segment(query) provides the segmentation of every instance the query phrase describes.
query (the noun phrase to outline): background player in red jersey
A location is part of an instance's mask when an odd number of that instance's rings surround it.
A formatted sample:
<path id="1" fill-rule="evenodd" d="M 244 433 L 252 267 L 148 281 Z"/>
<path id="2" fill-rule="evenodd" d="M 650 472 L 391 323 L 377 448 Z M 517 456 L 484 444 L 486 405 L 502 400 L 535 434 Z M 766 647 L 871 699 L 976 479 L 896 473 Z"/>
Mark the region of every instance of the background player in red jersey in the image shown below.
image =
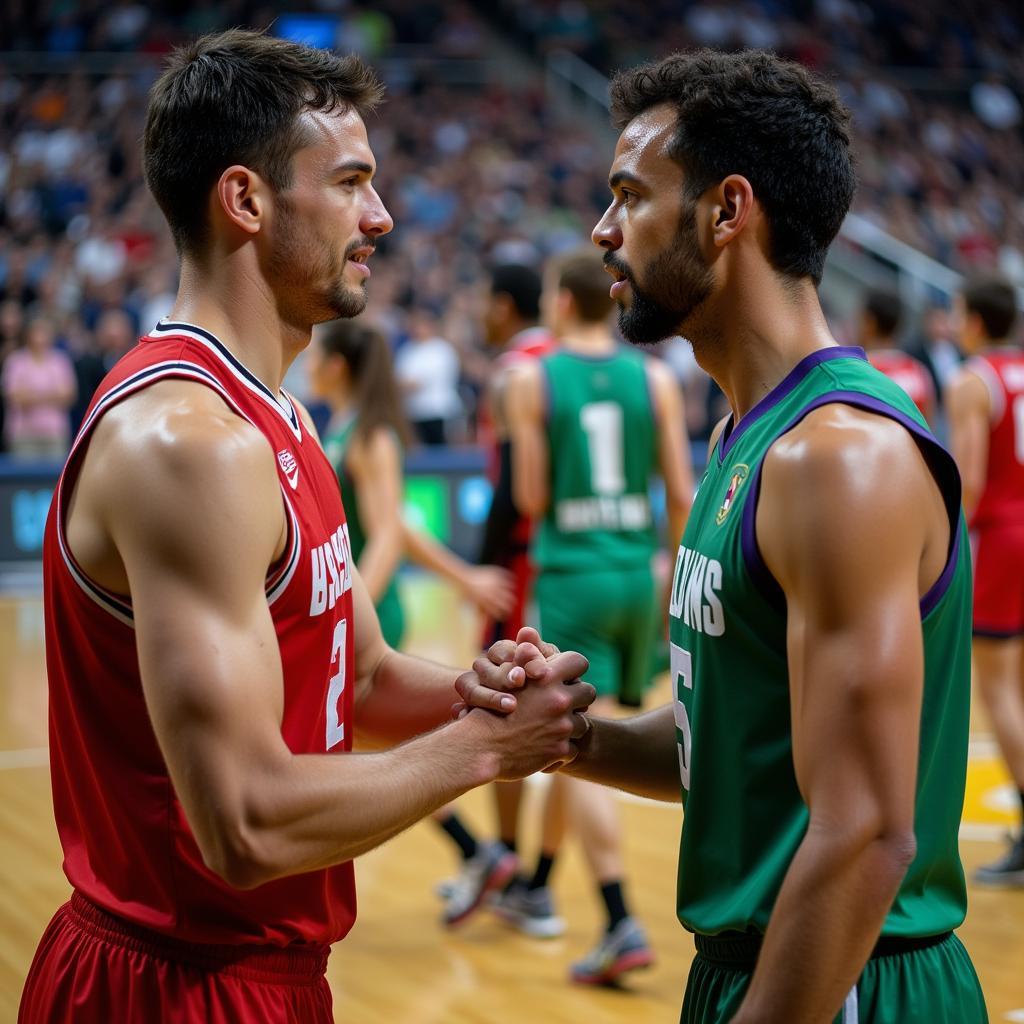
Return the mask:
<path id="1" fill-rule="evenodd" d="M 900 299 L 895 293 L 874 288 L 865 294 L 858 324 L 858 342 L 865 351 L 871 364 L 902 387 L 929 423 L 934 420 L 936 401 L 931 376 L 923 363 L 899 347 L 897 336 L 902 317 Z"/>
<path id="2" fill-rule="evenodd" d="M 1024 808 L 1024 350 L 1013 341 L 1017 309 L 1015 291 L 1009 283 L 993 276 L 969 281 L 960 300 L 961 345 L 970 358 L 951 383 L 947 399 L 953 451 L 963 477 L 963 503 L 971 526 L 975 561 L 974 632 L 973 650 L 974 674 L 1002 752 Z M 1020 832 L 1005 857 L 977 871 L 974 880 L 988 884 L 1024 885 L 1024 836 Z"/>
<path id="3" fill-rule="evenodd" d="M 393 225 L 372 184 L 375 168 L 362 117 L 380 99 L 380 84 L 363 64 L 250 32 L 206 37 L 175 53 L 151 95 L 145 138 L 146 178 L 171 227 L 181 258 L 181 287 L 171 316 L 120 361 L 100 387 L 60 482 L 47 526 L 44 561 L 53 800 L 73 900 L 57 912 L 41 942 L 22 996 L 23 1022 L 332 1021 L 330 992 L 324 977 L 328 946 L 349 931 L 356 911 L 351 861 L 476 784 L 524 775 L 573 756 L 571 738 L 587 727 L 577 714 L 594 696 L 587 684 L 527 686 L 517 697 L 488 690 L 479 702 L 509 715 L 478 710 L 399 747 L 374 754 L 350 754 L 355 716 L 361 733 L 385 744 L 412 737 L 450 718 L 457 672 L 395 653 L 383 641 L 373 607 L 352 558 L 336 479 L 303 411 L 279 386 L 289 363 L 309 343 L 312 324 L 362 311 L 373 246 Z M 586 666 L 582 656 L 566 653 L 555 666 L 535 665 L 537 680 L 573 681 Z"/>

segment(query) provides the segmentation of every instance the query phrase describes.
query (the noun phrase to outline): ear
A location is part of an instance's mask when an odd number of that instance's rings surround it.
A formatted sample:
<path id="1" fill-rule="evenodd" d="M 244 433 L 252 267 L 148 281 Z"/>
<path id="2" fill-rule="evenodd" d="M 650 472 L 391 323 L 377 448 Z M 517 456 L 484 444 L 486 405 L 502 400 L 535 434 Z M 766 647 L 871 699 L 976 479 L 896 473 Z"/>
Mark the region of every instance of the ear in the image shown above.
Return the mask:
<path id="1" fill-rule="evenodd" d="M 718 185 L 713 194 L 712 219 L 712 236 L 716 247 L 723 247 L 735 239 L 745 228 L 753 214 L 755 200 L 752 185 L 743 175 L 729 175 Z"/>
<path id="2" fill-rule="evenodd" d="M 260 229 L 263 216 L 265 212 L 264 198 L 266 186 L 257 173 L 241 165 L 234 165 L 224 170 L 217 183 L 215 192 L 218 206 L 223 214 L 233 226 L 248 234 L 255 235 Z"/>

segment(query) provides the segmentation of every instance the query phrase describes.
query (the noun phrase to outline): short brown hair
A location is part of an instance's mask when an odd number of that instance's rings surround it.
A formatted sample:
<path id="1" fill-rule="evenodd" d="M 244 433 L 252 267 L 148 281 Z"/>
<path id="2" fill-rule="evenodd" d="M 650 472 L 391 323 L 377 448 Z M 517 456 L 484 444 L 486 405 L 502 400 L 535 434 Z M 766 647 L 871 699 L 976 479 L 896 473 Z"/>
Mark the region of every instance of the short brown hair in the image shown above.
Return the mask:
<path id="1" fill-rule="evenodd" d="M 1006 338 L 1010 335 L 1017 317 L 1017 305 L 1015 289 L 1008 281 L 999 276 L 990 274 L 971 278 L 964 287 L 963 292 L 964 302 L 968 313 L 976 313 L 980 318 L 986 335 L 989 339 L 998 341 Z"/>
<path id="2" fill-rule="evenodd" d="M 203 37 L 173 51 L 164 71 L 151 90 L 145 128 L 143 150 L 146 181 L 169 224 L 180 252 L 195 252 L 204 246 L 208 229 L 206 213 L 209 191 L 225 168 L 237 163 L 256 169 L 276 191 L 285 189 L 291 184 L 292 158 L 306 137 L 296 118 L 304 111 L 356 110 L 363 117 L 375 108 L 383 96 L 383 86 L 371 69 L 355 56 L 341 57 L 257 32 L 236 29 Z"/>
<path id="3" fill-rule="evenodd" d="M 597 323 L 607 319 L 615 304 L 610 295 L 611 280 L 605 270 L 601 252 L 593 248 L 577 249 L 555 259 L 555 265 L 557 286 L 569 292 L 573 299 L 579 319 L 587 323 Z"/>

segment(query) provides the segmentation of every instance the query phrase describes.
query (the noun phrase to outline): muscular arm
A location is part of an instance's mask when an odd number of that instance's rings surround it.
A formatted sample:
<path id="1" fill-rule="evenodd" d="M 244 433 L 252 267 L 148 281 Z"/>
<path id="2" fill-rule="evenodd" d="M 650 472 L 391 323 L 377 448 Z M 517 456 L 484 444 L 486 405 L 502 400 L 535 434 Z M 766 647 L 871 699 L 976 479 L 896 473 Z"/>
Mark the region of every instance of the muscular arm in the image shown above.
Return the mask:
<path id="1" fill-rule="evenodd" d="M 784 878 L 752 982 L 734 1024 L 783 1020 L 795 1024 L 831 1021 L 861 972 L 915 851 L 914 810 L 923 681 L 923 651 L 919 597 L 942 571 L 950 532 L 941 496 L 910 436 L 890 421 L 833 405 L 811 414 L 804 423 L 775 444 L 765 461 L 757 530 L 762 555 L 786 594 L 794 769 L 798 785 L 809 810 L 808 830 Z"/>
<path id="2" fill-rule="evenodd" d="M 357 491 L 361 522 L 367 539 L 359 560 L 359 570 L 371 600 L 375 603 L 380 599 L 399 566 L 405 539 L 401 515 L 402 489 L 401 453 L 395 437 L 387 429 L 378 429 L 364 442 L 357 442 L 351 450 L 348 462 Z"/>
<path id="3" fill-rule="evenodd" d="M 947 388 L 947 407 L 949 419 L 951 450 L 961 473 L 964 513 L 970 521 L 983 492 L 987 473 L 990 426 L 990 399 L 987 387 L 978 375 L 967 369 L 961 369 Z"/>
<path id="4" fill-rule="evenodd" d="M 673 553 L 683 534 L 692 503 L 694 487 L 691 460 L 681 393 L 674 376 L 665 364 L 651 360 L 647 368 L 658 429 L 658 459 L 660 471 L 665 485 L 669 549 Z"/>
<path id="5" fill-rule="evenodd" d="M 515 411 L 509 418 L 508 426 L 512 449 L 512 488 L 515 505 L 522 515 L 533 519 L 542 518 L 550 501 L 548 444 L 543 424 L 542 369 L 537 363 L 527 363 L 508 374 L 506 394 L 508 408 Z"/>
<path id="6" fill-rule="evenodd" d="M 175 382 L 129 400 L 100 424 L 90 450 L 100 448 L 94 489 L 105 496 L 99 515 L 123 563 L 133 601 L 137 645 L 145 700 L 173 783 L 207 865 L 231 884 L 241 888 L 348 860 L 376 846 L 432 810 L 483 781 L 528 769 L 529 749 L 542 760 L 557 746 L 556 761 L 568 755 L 573 725 L 563 704 L 576 702 L 580 687 L 530 687 L 519 696 L 517 711 L 503 719 L 480 710 L 393 750 L 372 754 L 294 755 L 282 738 L 283 682 L 276 635 L 264 594 L 264 574 L 279 544 L 284 521 L 272 450 L 251 426 L 210 406 L 216 399 L 197 386 Z M 360 673 L 371 673 L 375 686 L 392 678 L 385 648 L 371 637 L 360 643 Z M 377 621 L 361 583 L 357 583 L 357 636 Z M 522 752 L 512 762 L 512 742 Z"/>

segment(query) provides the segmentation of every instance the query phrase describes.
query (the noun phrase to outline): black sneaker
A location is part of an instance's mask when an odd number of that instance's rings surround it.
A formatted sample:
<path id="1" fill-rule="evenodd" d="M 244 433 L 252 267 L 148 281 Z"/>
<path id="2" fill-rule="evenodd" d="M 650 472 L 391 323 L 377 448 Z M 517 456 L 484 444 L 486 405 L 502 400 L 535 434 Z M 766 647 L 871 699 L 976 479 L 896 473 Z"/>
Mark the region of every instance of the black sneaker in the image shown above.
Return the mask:
<path id="1" fill-rule="evenodd" d="M 1021 836 L 1014 840 L 1008 853 L 994 863 L 980 868 L 975 871 L 973 879 L 976 883 L 984 885 L 1008 887 L 1024 887 L 1024 831 Z"/>

